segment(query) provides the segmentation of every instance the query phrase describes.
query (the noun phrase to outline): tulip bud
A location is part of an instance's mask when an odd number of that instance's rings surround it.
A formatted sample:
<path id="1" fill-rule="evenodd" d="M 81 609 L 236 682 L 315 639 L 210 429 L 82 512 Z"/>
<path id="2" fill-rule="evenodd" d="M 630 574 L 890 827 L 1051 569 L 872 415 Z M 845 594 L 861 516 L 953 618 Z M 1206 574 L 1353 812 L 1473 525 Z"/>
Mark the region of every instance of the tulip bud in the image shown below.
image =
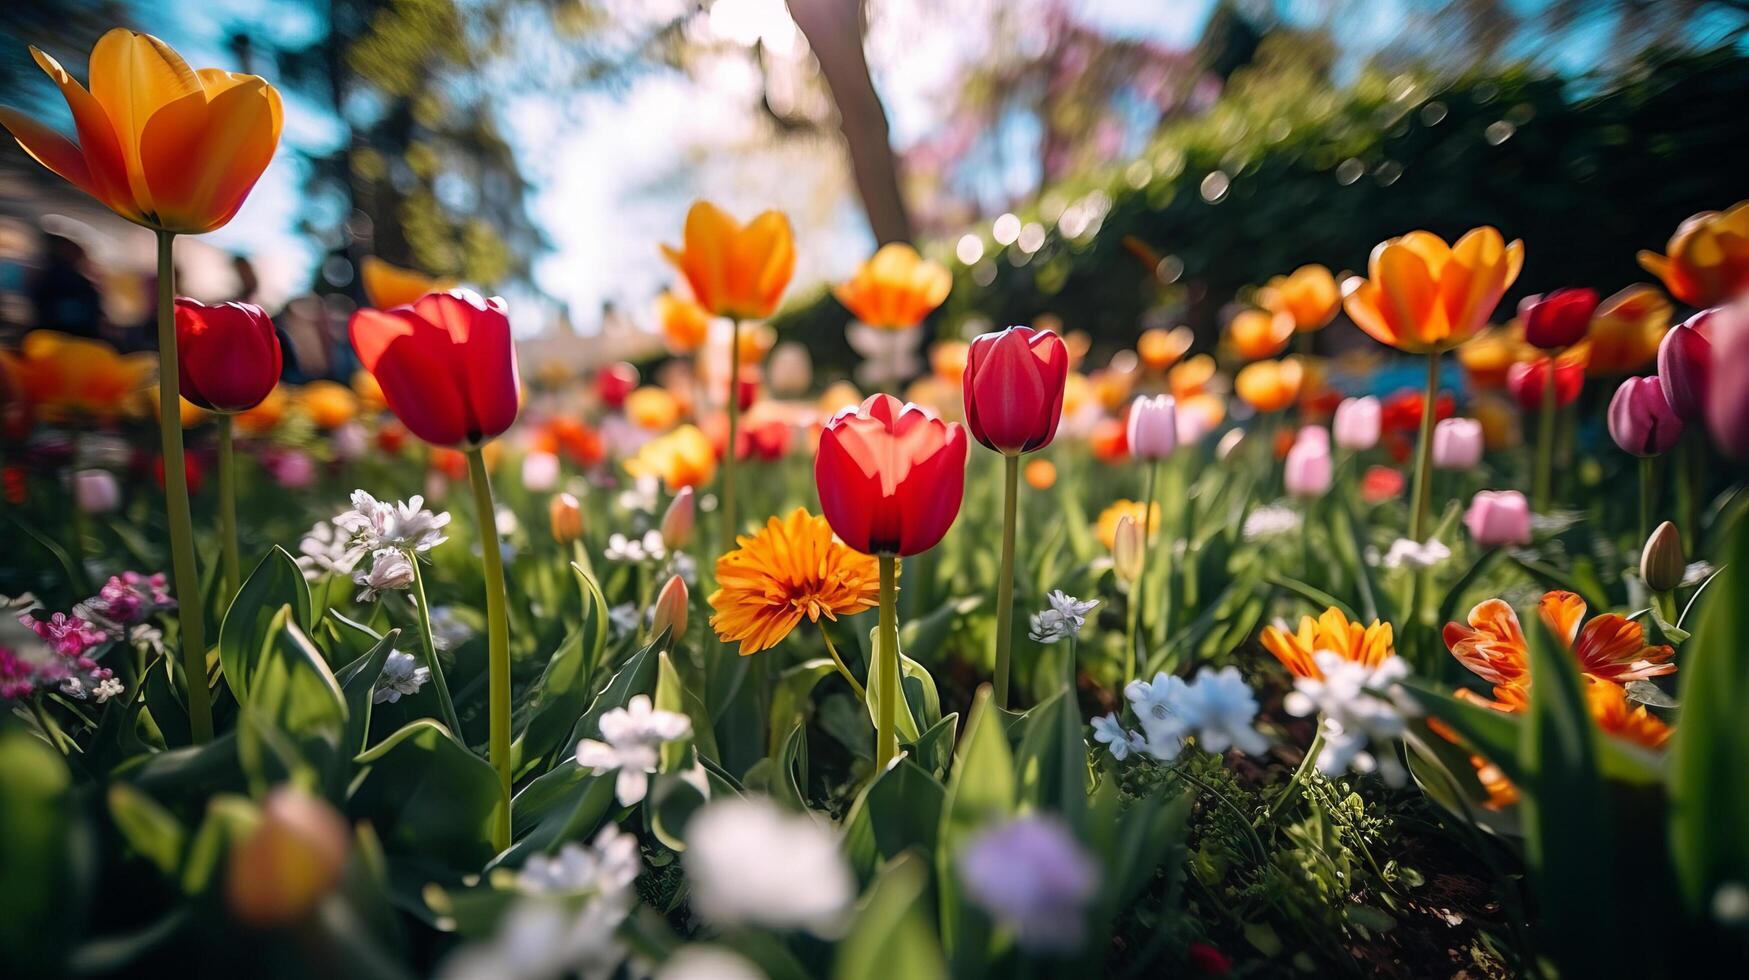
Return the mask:
<path id="1" fill-rule="evenodd" d="M 579 502 L 576 497 L 569 493 L 559 493 L 551 498 L 549 505 L 549 519 L 553 537 L 559 544 L 566 544 L 580 539 L 583 534 L 583 519 Z"/>
<path id="2" fill-rule="evenodd" d="M 1646 541 L 1642 552 L 1640 568 L 1641 577 L 1649 589 L 1660 593 L 1670 591 L 1681 584 L 1686 570 L 1686 560 L 1683 553 L 1680 534 L 1676 526 L 1671 521 L 1665 521 L 1656 528 Z"/>
<path id="3" fill-rule="evenodd" d="M 675 636 L 684 635 L 688 617 L 688 589 L 679 575 L 673 575 L 659 593 L 654 609 L 652 633 L 659 636 L 667 629 Z"/>
<path id="4" fill-rule="evenodd" d="M 1321 439 L 1317 437 L 1302 437 L 1289 449 L 1284 466 L 1284 487 L 1290 495 L 1298 497 L 1318 497 L 1328 492 L 1332 484 L 1333 468 L 1327 434 Z"/>
<path id="5" fill-rule="evenodd" d="M 1127 424 L 1127 443 L 1132 457 L 1143 460 L 1155 460 L 1167 458 L 1175 450 L 1177 442 L 1176 400 L 1168 395 L 1137 398 L 1131 406 Z"/>
<path id="6" fill-rule="evenodd" d="M 616 409 L 623 405 L 627 396 L 638 386 L 640 378 L 637 368 L 627 362 L 617 362 L 601 369 L 596 376 L 596 393 L 601 400 L 609 409 Z"/>
<path id="7" fill-rule="evenodd" d="M 542 451 L 532 451 L 524 456 L 522 464 L 522 480 L 525 489 L 532 493 L 549 493 L 557 486 L 560 474 L 560 461 L 555 454 Z"/>
<path id="8" fill-rule="evenodd" d="M 1484 446 L 1481 424 L 1472 418 L 1451 418 L 1440 421 L 1435 427 L 1432 453 L 1435 467 L 1446 470 L 1465 470 L 1473 468 L 1481 462 Z"/>
<path id="9" fill-rule="evenodd" d="M 1542 296 L 1529 296 L 1520 302 L 1518 312 L 1523 325 L 1526 342 L 1546 350 L 1556 350 L 1573 345 L 1586 336 L 1593 315 L 1600 302 L 1596 291 L 1588 288 L 1556 289 Z"/>
<path id="10" fill-rule="evenodd" d="M 1344 399 L 1338 406 L 1333 419 L 1334 438 L 1337 446 L 1349 451 L 1366 451 L 1372 449 L 1379 441 L 1382 425 L 1382 405 L 1375 396 Z"/>
<path id="11" fill-rule="evenodd" d="M 339 882 L 349 851 L 350 837 L 346 821 L 324 800 L 288 786 L 274 790 L 262 803 L 259 823 L 245 836 L 232 843 L 227 869 L 226 896 L 232 916 L 248 926 L 267 927 L 288 925 L 304 919 Z"/>
<path id="12" fill-rule="evenodd" d="M 1112 555 L 1114 572 L 1120 581 L 1127 584 L 1137 581 L 1142 569 L 1144 548 L 1143 531 L 1135 519 L 1127 514 L 1119 518 L 1112 546 Z"/>
<path id="13" fill-rule="evenodd" d="M 104 469 L 90 469 L 80 471 L 75 475 L 74 482 L 75 499 L 81 511 L 88 514 L 106 513 L 116 509 L 120 502 L 120 486 L 113 474 Z"/>
<path id="14" fill-rule="evenodd" d="M 662 518 L 659 530 L 665 547 L 672 551 L 684 550 L 692 539 L 696 518 L 696 505 L 693 487 L 683 487 L 672 499 Z"/>
<path id="15" fill-rule="evenodd" d="M 271 320 L 261 308 L 250 304 L 230 302 L 210 306 L 180 296 L 174 303 L 180 390 L 182 397 L 206 410 L 238 413 L 262 402 L 279 382 L 283 360 L 277 332 Z"/>
<path id="16" fill-rule="evenodd" d="M 1620 448 L 1627 452 L 1644 457 L 1661 455 L 1673 448 L 1683 432 L 1684 423 L 1667 403 L 1664 389 L 1657 376 L 1625 379 L 1611 400 L 1607 414 L 1607 424 L 1611 436 Z"/>
<path id="17" fill-rule="evenodd" d="M 972 341 L 962 382 L 967 427 L 976 440 L 991 449 L 1011 456 L 1040 449 L 1052 442 L 1060 420 L 1069 362 L 1067 348 L 1055 332 L 1018 326 L 982 335 Z"/>
<path id="18" fill-rule="evenodd" d="M 1484 490 L 1477 493 L 1465 513 L 1463 520 L 1475 542 L 1484 547 L 1496 547 L 1528 544 L 1531 539 L 1531 513 L 1525 496 L 1517 491 L 1498 491 Z"/>
<path id="19" fill-rule="evenodd" d="M 1709 325 L 1715 317 L 1731 315 L 1725 308 L 1702 312 L 1670 330 L 1660 343 L 1657 359 L 1658 377 L 1670 409 L 1685 422 L 1698 422 L 1702 420 L 1709 394 L 1713 356 Z"/>

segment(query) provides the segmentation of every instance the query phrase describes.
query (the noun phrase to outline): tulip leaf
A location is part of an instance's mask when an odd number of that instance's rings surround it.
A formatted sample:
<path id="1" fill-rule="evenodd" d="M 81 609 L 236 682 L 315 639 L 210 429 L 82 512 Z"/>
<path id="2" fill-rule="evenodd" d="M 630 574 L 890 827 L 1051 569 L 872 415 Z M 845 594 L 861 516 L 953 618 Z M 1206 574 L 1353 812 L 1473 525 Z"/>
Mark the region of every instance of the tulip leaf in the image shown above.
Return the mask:
<path id="1" fill-rule="evenodd" d="M 83 918 L 78 912 L 79 879 L 74 864 L 78 806 L 73 795 L 73 781 L 65 760 L 41 739 L 19 727 L 0 728 L 0 894 L 5 896 L 6 913 L 0 916 L 0 955 L 19 976 L 47 976 L 61 973 L 67 946 Z"/>
<path id="2" fill-rule="evenodd" d="M 307 583 L 291 555 L 277 545 L 262 560 L 245 581 L 226 612 L 220 628 L 218 645 L 221 663 L 227 683 L 240 702 L 247 700 L 254 676 L 266 651 L 276 617 L 280 609 L 288 605 L 293 609 L 292 620 L 307 633 L 312 627 L 312 601 Z"/>
<path id="3" fill-rule="evenodd" d="M 880 874 L 858 908 L 848 936 L 839 944 L 834 960 L 832 980 L 883 980 L 890 977 L 902 977 L 908 980 L 945 980 L 949 976 L 943 953 L 923 911 L 928 879 L 924 861 L 908 853 L 891 862 Z"/>
<path id="4" fill-rule="evenodd" d="M 175 816 L 156 801 L 128 783 L 117 782 L 110 785 L 107 797 L 110 815 L 117 829 L 130 847 L 167 876 L 174 876 L 180 866 L 188 833 Z"/>
<path id="5" fill-rule="evenodd" d="M 958 977 L 983 969 L 990 927 L 982 912 L 964 900 L 959 891 L 956 859 L 965 842 L 988 824 L 1008 818 L 1014 812 L 1018 793 L 1009 741 L 988 685 L 983 685 L 976 694 L 946 788 L 936 854 L 941 932 Z"/>
<path id="6" fill-rule="evenodd" d="M 328 665 L 300 627 L 291 621 L 292 608 L 288 605 L 279 607 L 267 630 L 267 647 L 253 667 L 249 693 L 241 699 L 246 707 L 292 737 L 301 739 L 319 733 L 339 734 L 348 717 L 346 698 Z"/>
<path id="7" fill-rule="evenodd" d="M 534 779 L 515 795 L 512 812 L 514 845 L 494 860 L 492 866 L 520 866 L 530 854 L 554 852 L 565 842 L 586 840 L 595 832 L 614 804 L 614 773 L 598 774 L 580 767 L 573 759 L 567 759 L 550 771 Z"/>
<path id="8" fill-rule="evenodd" d="M 369 652 L 344 668 L 335 677 L 342 690 L 347 709 L 347 721 L 342 745 L 345 752 L 350 755 L 364 750 L 368 739 L 376 684 L 400 634 L 396 628 L 380 639 Z"/>
<path id="9" fill-rule="evenodd" d="M 910 758 L 902 756 L 895 764 L 880 774 L 861 791 L 845 819 L 845 848 L 853 866 L 864 881 L 872 877 L 879 865 L 915 847 L 932 860 L 941 823 L 941 813 L 947 791 L 936 778 Z"/>
<path id="10" fill-rule="evenodd" d="M 500 793 L 497 775 L 489 763 L 458 743 L 442 726 L 429 719 L 419 719 L 402 728 L 354 760 L 361 769 L 350 795 L 347 812 L 355 819 L 371 821 L 389 852 L 448 862 L 456 871 L 475 872 L 492 856 L 491 823 Z"/>
<path id="11" fill-rule="evenodd" d="M 806 719 L 809 714 L 808 706 L 813 689 L 822 681 L 836 672 L 835 663 L 829 658 L 814 658 L 787 668 L 779 675 L 772 690 L 769 727 L 770 739 L 769 754 L 775 754 L 781 749 L 782 739 L 794 725 Z"/>
<path id="12" fill-rule="evenodd" d="M 1027 712 L 1016 760 L 1020 799 L 1037 809 L 1060 814 L 1068 825 L 1083 833 L 1087 804 L 1087 753 L 1080 720 L 1076 715 L 1072 701 L 1065 690 Z"/>

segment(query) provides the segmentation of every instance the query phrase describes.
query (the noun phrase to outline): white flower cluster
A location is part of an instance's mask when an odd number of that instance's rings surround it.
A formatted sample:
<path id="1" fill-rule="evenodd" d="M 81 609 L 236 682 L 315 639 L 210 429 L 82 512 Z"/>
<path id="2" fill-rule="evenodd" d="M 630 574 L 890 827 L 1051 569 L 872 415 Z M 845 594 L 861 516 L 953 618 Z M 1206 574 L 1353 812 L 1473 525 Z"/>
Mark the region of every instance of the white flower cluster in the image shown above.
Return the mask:
<path id="1" fill-rule="evenodd" d="M 431 677 L 430 668 L 419 664 L 412 655 L 399 651 L 392 651 L 386 659 L 372 696 L 373 704 L 398 702 L 401 697 L 416 694 Z"/>
<path id="2" fill-rule="evenodd" d="M 610 561 L 630 562 L 660 561 L 668 555 L 661 534 L 658 530 L 653 529 L 646 532 L 639 538 L 629 538 L 623 534 L 616 532 L 610 535 L 603 555 Z"/>
<path id="3" fill-rule="evenodd" d="M 637 839 L 609 822 L 588 847 L 569 841 L 553 856 L 537 855 L 529 857 L 517 877 L 518 886 L 524 891 L 540 894 L 569 894 L 588 893 L 613 899 L 624 897 L 641 871 L 641 861 Z"/>
<path id="4" fill-rule="evenodd" d="M 1300 718 L 1319 714 L 1322 748 L 1316 761 L 1317 769 L 1330 776 L 1353 770 L 1362 774 L 1376 771 L 1393 787 L 1404 785 L 1406 773 L 1387 743 L 1402 736 L 1408 719 L 1420 713 L 1399 683 L 1410 673 L 1402 657 L 1393 656 L 1372 668 L 1329 651 L 1317 651 L 1313 658 L 1323 678 L 1297 677 L 1294 689 L 1284 701 L 1285 710 Z"/>
<path id="5" fill-rule="evenodd" d="M 640 802 L 648 790 L 648 776 L 658 770 L 662 745 L 688 736 L 692 732 L 690 719 L 682 714 L 654 709 L 649 696 L 641 694 L 632 698 L 625 707 L 612 709 L 600 716 L 599 727 L 602 740 L 583 739 L 576 749 L 576 760 L 580 766 L 598 773 L 618 770 L 615 786 L 618 802 L 627 806 Z"/>
<path id="6" fill-rule="evenodd" d="M 1192 681 L 1159 672 L 1151 682 L 1135 680 L 1124 689 L 1143 730 L 1139 733 L 1125 729 L 1112 714 L 1094 720 L 1095 740 L 1107 745 L 1115 758 L 1122 759 L 1136 751 L 1167 762 L 1177 758 L 1188 738 L 1194 737 L 1201 749 L 1218 754 L 1234 747 L 1247 754 L 1261 754 L 1269 747 L 1266 739 L 1253 727 L 1259 703 L 1234 666 L 1219 669 L 1203 668 Z"/>
<path id="7" fill-rule="evenodd" d="M 1267 505 L 1253 509 L 1247 514 L 1242 527 L 1243 538 L 1248 541 L 1252 541 L 1297 531 L 1301 523 L 1300 514 L 1294 509 L 1280 505 Z"/>
<path id="8" fill-rule="evenodd" d="M 1034 641 L 1053 645 L 1060 639 L 1077 637 L 1085 624 L 1086 616 L 1099 604 L 1098 600 L 1081 600 L 1054 589 L 1046 598 L 1049 604 L 1046 609 L 1031 616 L 1029 635 Z"/>
<path id="9" fill-rule="evenodd" d="M 1430 538 L 1425 542 L 1417 542 L 1407 538 L 1401 538 L 1394 541 L 1382 560 L 1384 567 L 1391 569 L 1406 567 L 1420 569 L 1431 568 L 1452 557 L 1450 549 L 1437 539 Z"/>
<path id="10" fill-rule="evenodd" d="M 299 546 L 309 560 L 306 577 L 312 567 L 338 572 L 353 569 L 365 555 L 371 556 L 371 567 L 352 572 L 354 580 L 361 588 L 355 600 L 368 603 L 384 591 L 410 588 L 415 581 L 417 556 L 448 540 L 443 530 L 451 520 L 447 512 L 438 513 L 425 509 L 423 497 L 416 495 L 405 501 L 380 501 L 364 490 L 354 490 L 351 496 L 352 509 L 335 516 L 330 525 L 316 524 Z"/>

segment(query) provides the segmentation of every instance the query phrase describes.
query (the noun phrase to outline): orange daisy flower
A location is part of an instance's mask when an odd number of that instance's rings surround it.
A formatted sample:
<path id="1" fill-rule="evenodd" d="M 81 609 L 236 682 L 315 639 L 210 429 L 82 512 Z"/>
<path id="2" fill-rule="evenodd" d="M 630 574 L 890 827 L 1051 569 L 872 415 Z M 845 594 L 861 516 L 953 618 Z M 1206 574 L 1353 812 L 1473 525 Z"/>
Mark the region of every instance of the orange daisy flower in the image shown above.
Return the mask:
<path id="1" fill-rule="evenodd" d="M 773 516 L 756 534 L 737 536 L 737 548 L 718 559 L 716 573 L 719 587 L 707 600 L 715 611 L 709 622 L 723 642 L 740 642 L 739 653 L 744 656 L 775 647 L 806 617 L 812 622 L 859 613 L 876 606 L 879 600 L 879 572 L 875 558 L 856 552 L 835 537 L 827 520 L 799 507 L 784 518 Z"/>
<path id="2" fill-rule="evenodd" d="M 1260 637 L 1263 646 L 1271 653 L 1296 677 L 1321 678 L 1322 674 L 1316 665 L 1313 655 L 1318 651 L 1331 651 L 1346 659 L 1372 668 L 1378 666 L 1394 655 L 1392 625 L 1376 621 L 1364 627 L 1358 622 L 1351 623 L 1342 611 L 1332 605 L 1316 621 L 1310 616 L 1303 616 L 1296 632 L 1291 634 L 1273 625 L 1265 626 Z"/>

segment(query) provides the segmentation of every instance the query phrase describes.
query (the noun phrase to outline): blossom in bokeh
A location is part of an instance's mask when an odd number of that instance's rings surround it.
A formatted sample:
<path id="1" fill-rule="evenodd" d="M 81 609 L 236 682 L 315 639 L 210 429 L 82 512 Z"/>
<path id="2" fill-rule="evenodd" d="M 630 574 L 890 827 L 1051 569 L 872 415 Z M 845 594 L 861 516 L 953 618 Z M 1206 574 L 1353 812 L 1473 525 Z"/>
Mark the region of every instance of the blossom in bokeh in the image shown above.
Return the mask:
<path id="1" fill-rule="evenodd" d="M 1643 250 L 1637 255 L 1641 266 L 1661 279 L 1673 296 L 1690 306 L 1706 308 L 1734 299 L 1749 288 L 1749 202 L 1741 202 L 1723 212 L 1709 211 L 1698 213 L 1683 221 L 1668 242 L 1665 255 Z"/>
<path id="2" fill-rule="evenodd" d="M 915 327 L 946 299 L 952 285 L 952 277 L 946 267 L 921 257 L 913 247 L 904 243 L 890 243 L 883 246 L 869 259 L 859 265 L 851 278 L 838 286 L 834 294 L 857 320 L 872 327 L 894 330 Z"/>
<path id="3" fill-rule="evenodd" d="M 717 926 L 753 925 L 776 929 L 803 928 L 825 936 L 837 933 L 856 895 L 856 881 L 842 851 L 839 836 L 829 823 L 804 812 L 794 813 L 765 798 L 735 796 L 711 803 L 699 811 L 686 826 L 686 849 L 682 855 L 695 912 Z"/>
<path id="4" fill-rule="evenodd" d="M 771 517 L 756 534 L 737 536 L 737 547 L 719 558 L 716 565 L 717 590 L 707 600 L 714 611 L 710 624 L 724 643 L 738 642 L 741 656 L 776 647 L 804 618 L 815 623 L 872 609 L 878 602 L 878 567 L 873 557 L 854 550 L 835 538 L 829 522 L 798 507 L 786 517 Z"/>
<path id="5" fill-rule="evenodd" d="M 1258 300 L 1264 308 L 1276 313 L 1289 315 L 1296 331 L 1304 333 L 1321 329 L 1332 321 L 1342 306 L 1341 290 L 1330 270 L 1323 265 L 1309 264 L 1297 268 L 1289 275 L 1272 277 L 1259 292 Z"/>
<path id="6" fill-rule="evenodd" d="M 1099 868 L 1093 858 L 1058 819 L 1032 813 L 979 833 L 966 840 L 956 859 L 956 867 L 967 898 L 986 911 L 997 924 L 1013 932 L 1020 947 L 1034 951 L 1068 951 L 1080 946 L 1085 934 L 1084 914 L 1099 886 Z"/>
<path id="7" fill-rule="evenodd" d="M 673 291 L 666 291 L 658 296 L 655 302 L 655 313 L 659 327 L 669 352 L 676 355 L 690 354 L 702 348 L 708 339 L 712 316 L 710 312 L 689 297 Z"/>
<path id="8" fill-rule="evenodd" d="M 1550 370 L 1554 373 L 1553 391 L 1555 407 L 1565 407 L 1577 399 L 1583 388 L 1585 377 L 1585 354 L 1582 349 L 1557 355 L 1549 355 L 1513 364 L 1508 370 L 1507 387 L 1512 396 L 1525 412 L 1538 411 L 1550 392 L 1548 381 Z"/>
<path id="9" fill-rule="evenodd" d="M 1280 360 L 1262 360 L 1246 365 L 1234 379 L 1234 392 L 1257 412 L 1268 413 L 1280 411 L 1294 404 L 1299 395 L 1304 374 L 1303 368 L 1298 358 L 1287 358 Z"/>
<path id="10" fill-rule="evenodd" d="M 1318 716 L 1322 748 L 1314 763 L 1322 774 L 1334 776 L 1351 770 L 1363 774 L 1376 771 L 1394 788 L 1406 783 L 1406 773 L 1389 743 L 1405 734 L 1408 718 L 1420 713 L 1399 684 L 1409 674 L 1405 660 L 1394 655 L 1374 664 L 1361 663 L 1321 649 L 1314 654 L 1317 676 L 1299 676 L 1282 704 L 1288 713 L 1299 717 Z"/>
<path id="11" fill-rule="evenodd" d="M 47 330 L 36 330 L 26 334 L 15 351 L 0 351 L 0 368 L 23 401 L 51 419 L 69 416 L 115 417 L 125 411 L 146 388 L 157 361 L 151 354 L 121 355 L 106 343 Z"/>
<path id="12" fill-rule="evenodd" d="M 1536 349 L 1523 339 L 1523 329 L 1520 324 L 1508 327 L 1494 327 L 1484 330 L 1457 348 L 1456 356 L 1471 387 L 1477 389 L 1496 389 L 1505 387 L 1508 370 L 1518 362 L 1530 359 L 1536 355 Z"/>
<path id="13" fill-rule="evenodd" d="M 1130 452 L 1136 459 L 1155 460 L 1168 458 L 1177 447 L 1178 429 L 1175 400 L 1169 395 L 1142 396 L 1131 404 L 1127 421 L 1126 440 Z"/>
<path id="14" fill-rule="evenodd" d="M 1143 365 L 1154 371 L 1164 371 L 1172 367 L 1192 346 L 1195 336 L 1189 327 L 1181 326 L 1169 330 L 1158 327 L 1147 329 L 1138 338 L 1136 351 Z"/>
<path id="15" fill-rule="evenodd" d="M 1322 427 L 1311 426 L 1301 430 L 1301 435 L 1286 454 L 1283 473 L 1284 487 L 1289 495 L 1304 498 L 1319 497 L 1328 492 L 1333 482 L 1334 465 L 1327 433 L 1320 437 L 1306 437 L 1307 432 L 1326 433 Z"/>
<path id="16" fill-rule="evenodd" d="M 1370 504 L 1376 504 L 1399 497 L 1405 489 L 1406 479 L 1401 471 L 1393 467 L 1378 465 L 1369 466 L 1362 476 L 1360 485 L 1362 500 Z"/>
<path id="17" fill-rule="evenodd" d="M 1057 479 L 1057 468 L 1052 462 L 1046 459 L 1032 459 L 1023 468 L 1023 477 L 1029 486 L 1036 490 L 1042 491 L 1051 489 L 1055 484 Z"/>
<path id="18" fill-rule="evenodd" d="M 672 427 L 679 421 L 681 413 L 680 404 L 670 392 L 660 386 L 646 385 L 632 391 L 623 399 L 623 407 L 627 418 L 640 428 L 651 431 L 663 431 Z"/>
<path id="19" fill-rule="evenodd" d="M 1662 455 L 1675 447 L 1685 428 L 1684 422 L 1671 408 L 1666 399 L 1666 393 L 1658 377 L 1631 377 L 1623 381 L 1610 401 L 1607 413 L 1608 430 L 1613 440 L 1623 451 L 1644 457 Z"/>
<path id="20" fill-rule="evenodd" d="M 1480 423 L 1473 419 L 1463 418 L 1450 418 L 1438 422 L 1435 428 L 1432 453 L 1434 466 L 1439 469 L 1452 470 L 1469 470 L 1480 464 L 1484 449 L 1484 442 Z"/>
<path id="21" fill-rule="evenodd" d="M 1662 339 L 1669 326 L 1673 311 L 1671 302 L 1656 288 L 1641 284 L 1627 287 L 1603 301 L 1593 316 L 1587 338 L 1583 344 L 1587 358 L 1587 374 L 1591 377 L 1612 377 L 1640 370 L 1652 362 L 1656 356 Z"/>
<path id="22" fill-rule="evenodd" d="M 633 476 L 659 478 L 669 492 L 676 492 L 684 487 L 698 487 L 709 483 L 716 477 L 717 455 L 709 439 L 694 425 L 682 425 L 645 443 L 634 456 L 624 461 L 624 468 Z"/>
<path id="23" fill-rule="evenodd" d="M 582 739 L 575 752 L 578 766 L 598 773 L 616 770 L 615 795 L 621 806 L 630 806 L 643 800 L 648 788 L 648 776 L 658 770 L 661 747 L 666 743 L 687 737 L 691 731 L 691 723 L 687 715 L 654 709 L 649 695 L 639 694 L 632 697 L 624 707 L 616 707 L 602 714 L 598 725 L 601 739 Z"/>
<path id="24" fill-rule="evenodd" d="M 688 209 L 681 248 L 663 245 L 662 253 L 684 277 L 699 305 L 717 316 L 741 319 L 763 319 L 773 313 L 794 272 L 796 255 L 790 223 L 782 213 L 766 210 L 744 225 L 708 201 L 697 201 Z"/>
<path id="25" fill-rule="evenodd" d="M 1216 363 L 1213 357 L 1206 354 L 1199 354 L 1181 362 L 1168 371 L 1167 382 L 1171 394 L 1181 402 L 1191 396 L 1203 392 L 1214 378 L 1216 371 Z"/>
<path id="26" fill-rule="evenodd" d="M 1586 336 L 1592 317 L 1599 305 L 1599 298 L 1595 290 L 1587 288 L 1563 288 L 1545 294 L 1529 296 L 1520 302 L 1518 312 L 1526 342 L 1543 350 L 1556 351 L 1576 344 Z"/>
<path id="27" fill-rule="evenodd" d="M 1297 630 L 1291 633 L 1274 624 L 1264 626 L 1259 641 L 1295 677 L 1321 677 L 1315 654 L 1325 650 L 1344 660 L 1358 663 L 1371 670 L 1394 656 L 1392 625 L 1375 620 L 1369 625 L 1353 622 L 1337 607 L 1331 605 L 1315 620 L 1309 615 L 1302 617 Z"/>
<path id="28" fill-rule="evenodd" d="M 1715 332 L 1735 334 L 1742 332 L 1749 321 L 1749 307 L 1734 305 L 1702 311 L 1670 330 L 1661 341 L 1657 357 L 1658 377 L 1669 408 L 1685 422 L 1703 423 L 1710 390 L 1714 355 L 1712 339 Z"/>
<path id="29" fill-rule="evenodd" d="M 1451 550 L 1434 537 L 1420 543 L 1410 538 L 1397 538 L 1379 562 L 1387 569 L 1405 568 L 1422 569 L 1434 567 L 1450 558 Z"/>
<path id="30" fill-rule="evenodd" d="M 120 504 L 121 494 L 119 484 L 112 472 L 102 469 L 89 469 L 76 472 L 73 476 L 74 501 L 83 513 L 100 514 L 115 510 Z"/>
<path id="31" fill-rule="evenodd" d="M 1464 524 L 1477 544 L 1486 547 L 1518 546 L 1530 544 L 1532 525 L 1530 508 L 1524 494 L 1514 490 L 1501 491 L 1483 490 L 1474 496 L 1463 517 Z"/>
<path id="32" fill-rule="evenodd" d="M 250 830 L 232 839 L 225 874 L 225 900 L 231 914 L 238 922 L 257 928 L 293 925 L 305 919 L 342 882 L 353 834 L 345 818 L 324 799 L 288 784 L 270 792 L 260 805 L 260 818 Z"/>
<path id="33" fill-rule="evenodd" d="M 1249 361 L 1273 357 L 1284 351 L 1295 332 L 1295 320 L 1287 314 L 1247 308 L 1236 314 L 1228 325 L 1228 338 L 1239 358 Z"/>
<path id="34" fill-rule="evenodd" d="M 1138 527 L 1147 526 L 1157 534 L 1161 525 L 1161 509 L 1158 503 L 1146 506 L 1142 503 L 1126 499 L 1119 499 L 1103 510 L 1097 519 L 1095 529 L 1096 536 L 1108 551 L 1116 545 L 1118 525 L 1121 519 L 1128 516 Z"/>
<path id="35" fill-rule="evenodd" d="M 365 255 L 359 263 L 359 275 L 366 302 L 369 306 L 382 309 L 411 304 L 427 294 L 444 291 L 457 285 L 452 281 L 428 276 L 416 270 L 396 266 L 374 255 Z"/>
<path id="36" fill-rule="evenodd" d="M 1523 262 L 1523 242 L 1506 243 L 1497 229 L 1485 226 L 1469 231 L 1453 245 L 1426 231 L 1414 231 L 1378 244 L 1370 255 L 1367 279 L 1352 278 L 1345 286 L 1345 306 L 1351 318 L 1365 332 L 1382 343 L 1413 354 L 1445 351 L 1465 342 L 1485 326 L 1503 294 L 1516 279 Z"/>

